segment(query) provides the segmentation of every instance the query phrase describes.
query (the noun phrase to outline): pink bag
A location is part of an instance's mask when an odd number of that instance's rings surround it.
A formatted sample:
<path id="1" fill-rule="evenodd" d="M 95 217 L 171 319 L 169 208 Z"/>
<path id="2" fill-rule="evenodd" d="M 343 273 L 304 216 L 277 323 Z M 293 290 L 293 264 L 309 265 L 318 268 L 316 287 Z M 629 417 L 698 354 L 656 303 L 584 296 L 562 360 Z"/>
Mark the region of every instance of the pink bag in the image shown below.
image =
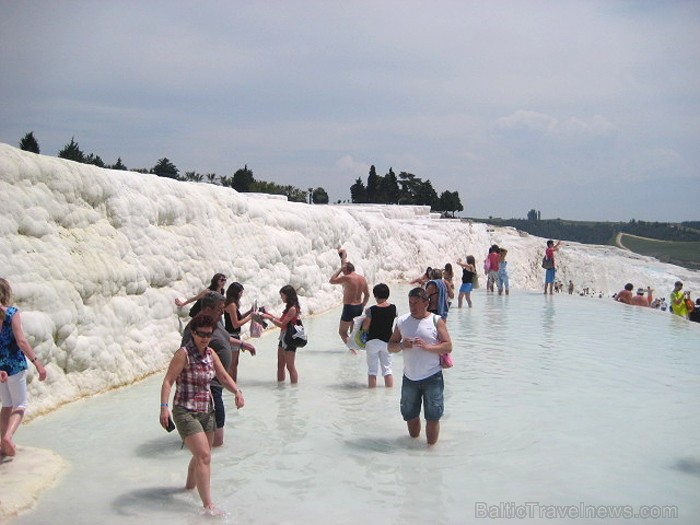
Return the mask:
<path id="1" fill-rule="evenodd" d="M 440 364 L 442 368 L 450 368 L 454 366 L 453 359 L 452 361 L 451 353 L 443 353 L 445 354 L 440 354 Z"/>
<path id="2" fill-rule="evenodd" d="M 261 324 L 257 321 L 253 319 L 252 321 L 251 319 L 250 330 L 250 337 L 252 338 L 256 338 L 260 337 L 263 331 L 263 328 Z"/>

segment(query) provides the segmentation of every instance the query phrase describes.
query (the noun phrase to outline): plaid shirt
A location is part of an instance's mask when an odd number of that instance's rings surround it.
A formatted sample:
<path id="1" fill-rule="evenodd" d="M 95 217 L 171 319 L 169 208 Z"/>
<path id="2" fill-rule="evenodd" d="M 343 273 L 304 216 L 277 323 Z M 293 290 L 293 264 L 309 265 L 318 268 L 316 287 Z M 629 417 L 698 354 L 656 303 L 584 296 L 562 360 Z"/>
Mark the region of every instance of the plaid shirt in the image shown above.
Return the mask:
<path id="1" fill-rule="evenodd" d="M 215 374 L 211 353 L 211 349 L 207 347 L 204 356 L 199 351 L 192 341 L 183 347 L 187 353 L 187 365 L 176 379 L 176 391 L 174 399 L 174 405 L 180 406 L 188 410 L 198 412 L 210 412 L 213 404 L 210 391 L 210 383 Z"/>

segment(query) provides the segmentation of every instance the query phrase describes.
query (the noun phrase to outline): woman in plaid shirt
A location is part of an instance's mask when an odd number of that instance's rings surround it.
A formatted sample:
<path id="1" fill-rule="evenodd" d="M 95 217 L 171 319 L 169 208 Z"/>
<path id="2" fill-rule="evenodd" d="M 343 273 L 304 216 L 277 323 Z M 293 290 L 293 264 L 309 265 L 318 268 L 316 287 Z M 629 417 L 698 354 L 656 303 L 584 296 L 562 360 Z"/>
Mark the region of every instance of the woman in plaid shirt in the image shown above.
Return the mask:
<path id="1" fill-rule="evenodd" d="M 210 391 L 210 383 L 215 375 L 223 386 L 235 394 L 235 404 L 240 410 L 244 405 L 244 399 L 241 391 L 225 369 L 216 353 L 208 345 L 213 333 L 217 320 L 210 316 L 200 314 L 191 321 L 190 327 L 193 337 L 189 343 L 176 351 L 166 373 L 161 390 L 160 424 L 167 429 L 172 418 L 179 433 L 193 456 L 189 463 L 186 484 L 187 490 L 197 488 L 206 512 L 216 515 L 222 514 L 214 505 L 211 498 L 210 482 L 211 464 L 211 450 L 214 438 L 215 422 L 213 402 Z M 171 414 L 168 403 L 173 383 L 177 384 Z"/>

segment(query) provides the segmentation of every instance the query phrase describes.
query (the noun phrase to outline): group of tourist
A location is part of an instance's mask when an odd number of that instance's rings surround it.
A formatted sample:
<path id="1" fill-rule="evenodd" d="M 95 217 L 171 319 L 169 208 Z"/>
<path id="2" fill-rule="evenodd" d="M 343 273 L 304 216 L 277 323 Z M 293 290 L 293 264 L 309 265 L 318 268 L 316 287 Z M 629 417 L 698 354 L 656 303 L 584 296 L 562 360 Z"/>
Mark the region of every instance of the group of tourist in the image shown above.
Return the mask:
<path id="1" fill-rule="evenodd" d="M 645 307 L 650 307 L 654 299 L 653 296 L 653 291 L 650 287 L 637 289 L 636 294 L 633 294 L 634 286 L 632 283 L 627 283 L 622 290 L 615 294 L 613 297 L 615 301 L 627 304 Z"/>
<path id="2" fill-rule="evenodd" d="M 508 250 L 494 243 L 489 249 L 488 253 L 484 261 L 484 271 L 487 278 L 487 284 L 486 286 L 487 292 L 495 292 L 496 288 L 498 289 L 498 294 L 501 295 L 505 292 L 507 296 L 509 293 L 509 280 L 506 257 Z"/>
<path id="3" fill-rule="evenodd" d="M 365 278 L 355 272 L 354 266 L 347 259 L 347 252 L 341 247 L 338 251 L 341 263 L 340 268 L 331 276 L 329 283 L 343 285 L 343 307 L 339 327 L 339 334 L 344 343 L 348 344 L 349 334 L 355 318 L 364 314 L 362 329 L 366 335 L 365 349 L 367 350 L 368 384 L 370 388 L 376 387 L 376 378 L 380 364 L 386 387 L 393 386 L 390 353 L 403 352 L 404 369 L 402 383 L 400 409 L 410 437 L 418 438 L 421 431 L 421 409 L 426 421 L 426 440 L 429 445 L 435 444 L 439 438 L 440 422 L 444 409 L 444 381 L 440 355 L 452 352 L 452 344 L 446 324 L 449 307 L 454 296 L 453 273 L 451 264 L 447 264 L 444 269 L 428 268 L 425 274 L 411 283 L 421 285 L 410 290 L 408 295 L 409 313 L 397 318 L 396 306 L 388 302 L 390 290 L 386 284 L 380 282 L 372 290 L 377 305 L 365 309 L 369 296 L 369 288 Z"/>
<path id="4" fill-rule="evenodd" d="M 194 302 L 189 312 L 192 318 L 183 331 L 181 346 L 174 354 L 163 381 L 160 398 L 160 425 L 169 430 L 176 429 L 192 455 L 188 468 L 186 489 L 197 489 L 205 511 L 216 516 L 221 513 L 213 504 L 210 491 L 211 449 L 223 444 L 226 412 L 223 399 L 223 388 L 234 393 L 236 409 L 242 408 L 245 403 L 242 391 L 236 383 L 240 350 L 256 355 L 255 346 L 241 340 L 241 327 L 248 322 L 269 320 L 282 329 L 278 346 L 278 381 L 284 381 L 287 370 L 292 383 L 297 383 L 298 375 L 295 365 L 295 347 L 285 342 L 285 327 L 299 318 L 301 310 L 295 289 L 289 285 L 282 287 L 279 293 L 285 309 L 279 318 L 266 311 L 257 312 L 253 306 L 244 314 L 240 309 L 240 302 L 244 289 L 243 284 L 233 282 L 224 293 L 227 276 L 219 273 L 214 275 L 208 288 L 187 300 L 175 299 L 178 308 Z M 173 383 L 176 388 L 171 411 L 169 403 Z"/>
<path id="5" fill-rule="evenodd" d="M 690 296 L 690 291 L 683 292 L 683 285 L 682 281 L 676 281 L 673 290 L 670 295 L 670 309 L 667 304 L 665 298 L 653 298 L 653 291 L 650 287 L 644 288 L 637 288 L 635 295 L 633 292 L 635 286 L 631 283 L 627 283 L 622 290 L 613 295 L 613 299 L 618 302 L 631 305 L 654 308 L 665 311 L 668 307 L 671 313 L 683 318 L 693 321 L 700 322 L 700 298 L 693 302 Z"/>
<path id="6" fill-rule="evenodd" d="M 191 453 L 185 485 L 187 489 L 197 489 L 205 512 L 219 514 L 212 500 L 210 487 L 211 449 L 223 444 L 226 412 L 223 397 L 224 388 L 233 393 L 237 410 L 246 404 L 237 382 L 240 351 L 256 354 L 255 346 L 241 340 L 241 327 L 247 323 L 269 321 L 280 328 L 277 352 L 277 380 L 284 383 L 288 372 L 291 384 L 297 384 L 299 377 L 295 364 L 296 346 L 284 336 L 288 327 L 301 321 L 301 309 L 296 291 L 290 284 L 279 289 L 283 312 L 276 316 L 254 305 L 243 313 L 239 304 L 245 287 L 236 281 L 226 288 L 227 276 L 217 272 L 208 287 L 187 300 L 175 299 L 178 308 L 194 303 L 189 312 L 191 319 L 183 330 L 180 348 L 174 353 L 163 380 L 160 397 L 160 425 L 169 430 L 176 429 Z M 441 268 L 428 268 L 423 276 L 411 282 L 418 285 L 408 293 L 409 313 L 398 316 L 396 306 L 389 302 L 390 288 L 382 282 L 374 286 L 372 292 L 376 304 L 368 308 L 369 288 L 366 278 L 356 272 L 344 249 L 339 248 L 340 265 L 328 281 L 343 287 L 343 307 L 338 330 L 341 340 L 350 347 L 351 330 L 358 331 L 367 356 L 368 387 L 376 388 L 377 376 L 381 372 L 386 387 L 393 387 L 392 353 L 403 352 L 404 367 L 402 380 L 400 410 L 410 436 L 416 438 L 421 434 L 421 410 L 426 421 L 426 441 L 431 445 L 438 441 L 444 406 L 443 357 L 453 350 L 447 326 L 448 312 L 455 296 L 454 273 L 450 263 Z M 19 311 L 12 305 L 12 290 L 6 279 L 0 279 L 0 397 L 2 404 L 0 415 L 0 453 L 12 457 L 17 451 L 12 437 L 21 423 L 27 404 L 27 360 L 35 365 L 41 382 L 46 378 L 46 370 L 23 334 Z M 484 263 L 488 291 L 509 294 L 506 249 L 493 244 Z M 458 307 L 462 307 L 464 299 L 472 308 L 471 291 L 479 285 L 474 255 L 456 262 L 463 270 L 458 295 Z M 555 253 L 563 243 L 548 240 L 542 266 L 546 270 L 544 293 L 552 294 L 556 274 Z M 639 288 L 633 295 L 633 285 L 629 283 L 615 296 L 618 302 L 648 307 L 653 303 L 652 290 Z M 687 317 L 700 310 L 693 308 L 689 292 L 682 292 L 683 283 L 677 282 L 671 297 L 671 310 L 677 315 Z M 173 384 L 175 388 L 171 411 L 170 401 Z M 569 293 L 573 292 L 573 283 L 569 281 Z"/>

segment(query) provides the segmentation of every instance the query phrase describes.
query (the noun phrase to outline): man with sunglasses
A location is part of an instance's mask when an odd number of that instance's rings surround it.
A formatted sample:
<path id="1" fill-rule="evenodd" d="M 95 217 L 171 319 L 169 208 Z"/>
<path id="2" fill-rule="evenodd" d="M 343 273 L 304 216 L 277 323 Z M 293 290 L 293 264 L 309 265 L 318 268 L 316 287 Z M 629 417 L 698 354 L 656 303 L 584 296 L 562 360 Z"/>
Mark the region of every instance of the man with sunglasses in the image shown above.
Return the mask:
<path id="1" fill-rule="evenodd" d="M 402 415 L 407 424 L 409 435 L 415 439 L 420 435 L 421 427 L 420 414 L 422 405 L 426 422 L 426 438 L 429 445 L 436 444 L 440 430 L 440 419 L 444 410 L 444 384 L 439 355 L 452 352 L 452 343 L 444 320 L 439 316 L 428 312 L 429 296 L 423 288 L 413 288 L 408 295 L 410 313 L 399 318 L 388 345 L 389 352 L 396 353 L 403 351 L 404 370 L 400 405 Z"/>

